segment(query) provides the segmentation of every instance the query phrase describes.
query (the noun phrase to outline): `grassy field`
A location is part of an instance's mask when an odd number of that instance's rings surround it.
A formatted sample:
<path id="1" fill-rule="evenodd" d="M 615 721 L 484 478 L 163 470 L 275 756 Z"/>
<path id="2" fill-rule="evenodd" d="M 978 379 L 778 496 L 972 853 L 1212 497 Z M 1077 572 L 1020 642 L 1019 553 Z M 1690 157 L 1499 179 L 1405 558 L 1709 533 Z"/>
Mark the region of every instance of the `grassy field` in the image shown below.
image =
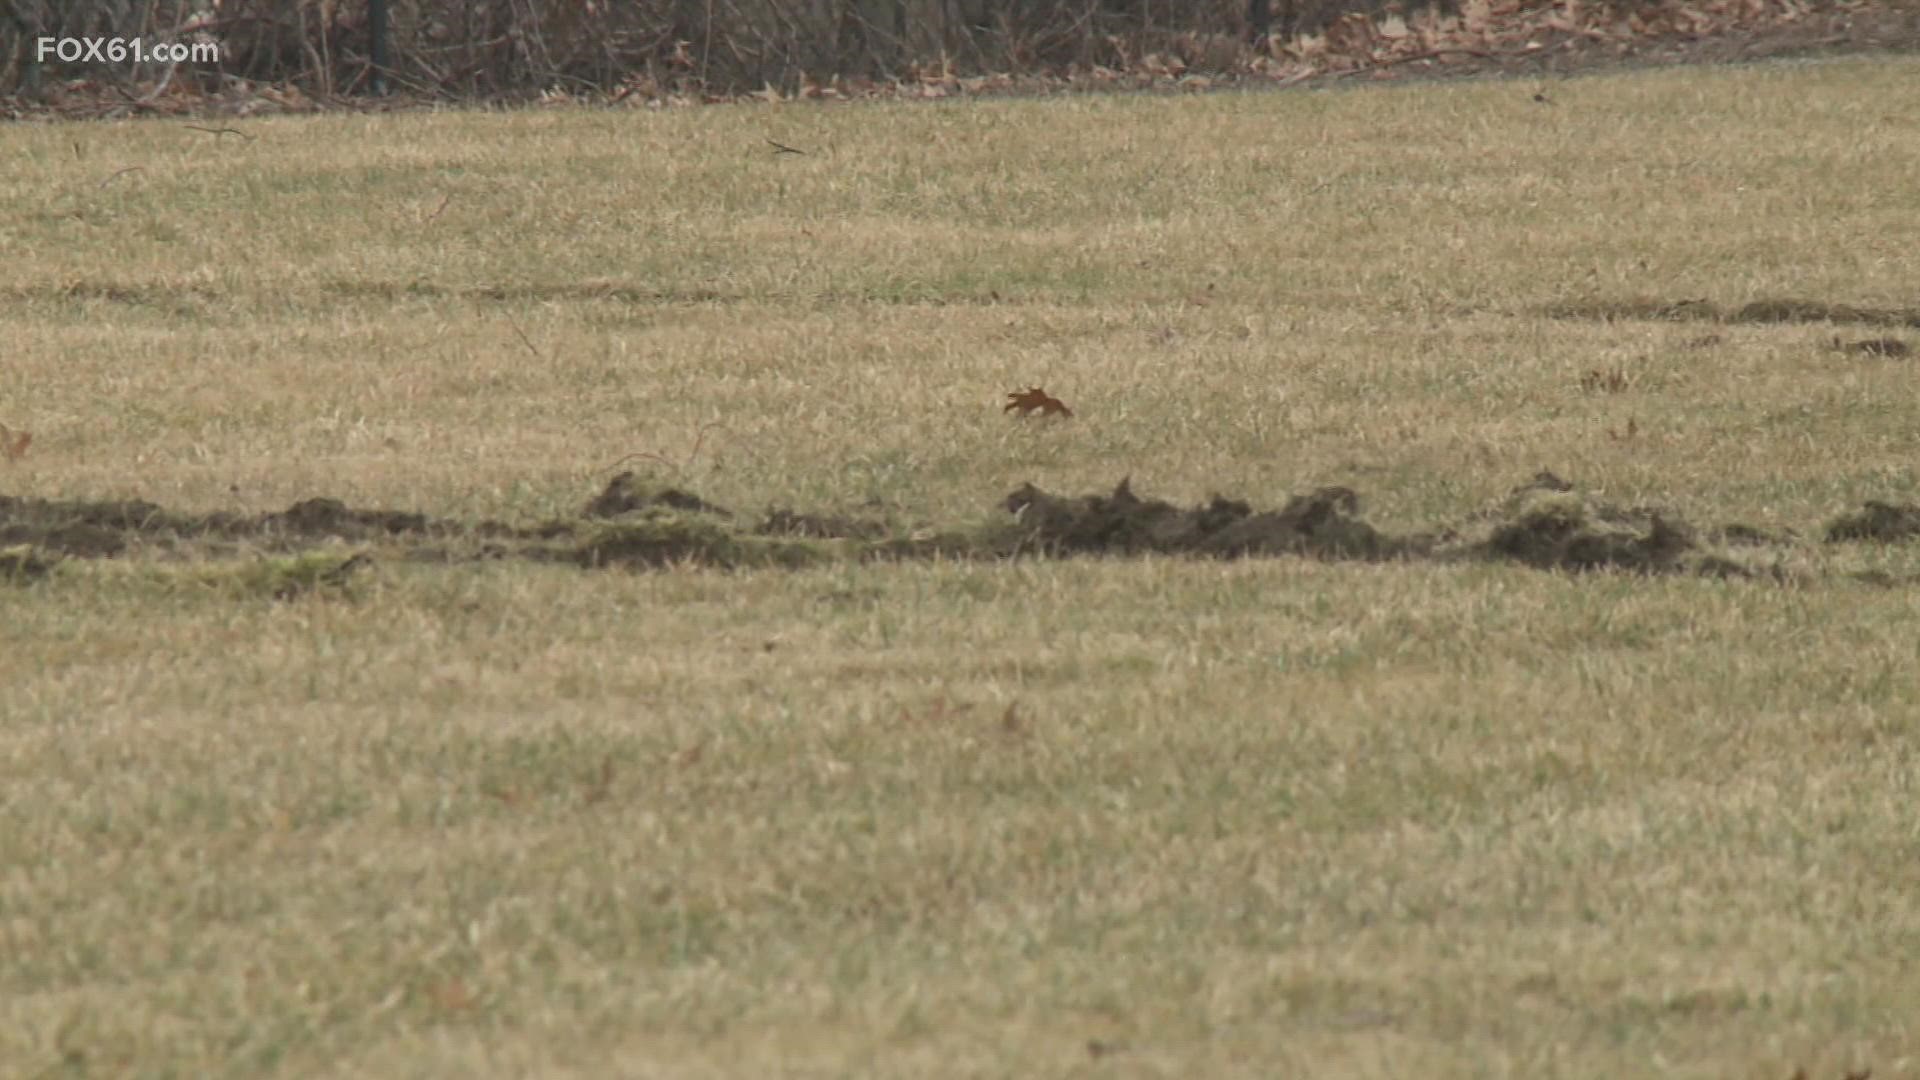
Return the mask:
<path id="1" fill-rule="evenodd" d="M 1759 1077 L 1920 1075 L 1920 854 L 1915 544 L 1824 544 L 1824 523 L 1867 500 L 1920 501 L 1917 361 L 1836 349 L 1854 340 L 1911 339 L 1920 69 L 1903 59 L 1576 78 L 1545 87 L 1504 82 L 1311 92 L 813 107 L 253 119 L 0 128 L 0 422 L 34 440 L 0 471 L 0 494 L 62 500 L 147 499 L 179 514 L 264 514 L 314 496 L 451 518 L 571 522 L 621 468 L 755 517 L 776 506 L 875 518 L 900 539 L 991 527 L 1022 482 L 1070 495 L 1132 487 L 1186 505 L 1218 493 L 1270 508 L 1322 484 L 1358 491 L 1367 520 L 1396 535 L 1470 524 L 1542 468 L 1599 499 L 1772 533 L 1756 578 L 1546 572 L 1499 559 L 854 558 L 846 541 L 814 545 L 801 568 L 600 569 L 383 542 L 331 546 L 372 557 L 347 583 L 276 600 L 287 565 L 245 542 L 133 540 L 117 559 L 71 558 L 0 598 L 0 1076 L 867 1076 Z M 1039 383 L 1072 405 L 1072 420 L 1008 417 L 1003 395 Z"/>

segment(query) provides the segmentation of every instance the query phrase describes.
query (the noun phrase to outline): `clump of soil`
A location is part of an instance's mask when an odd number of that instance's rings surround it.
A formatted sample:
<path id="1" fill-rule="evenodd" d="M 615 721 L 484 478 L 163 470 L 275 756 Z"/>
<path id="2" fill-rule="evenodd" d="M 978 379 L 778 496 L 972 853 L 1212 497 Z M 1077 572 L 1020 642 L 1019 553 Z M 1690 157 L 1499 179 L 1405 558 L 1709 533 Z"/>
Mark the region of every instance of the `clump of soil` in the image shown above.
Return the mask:
<path id="1" fill-rule="evenodd" d="M 1684 524 L 1655 513 L 1621 509 L 1573 492 L 1535 489 L 1515 500 L 1510 519 L 1496 526 L 1479 548 L 1488 557 L 1512 559 L 1541 569 L 1589 570 L 1615 568 L 1644 572 L 1671 572 L 1683 569 L 1681 559 L 1696 547 L 1691 531 Z"/>
<path id="2" fill-rule="evenodd" d="M 1920 326 L 1920 313 L 1910 309 L 1880 309 L 1794 298 L 1755 301 L 1742 307 L 1730 317 L 1728 321 L 1748 323 L 1806 323 L 1819 322 L 1852 323 L 1887 326 Z"/>
<path id="3" fill-rule="evenodd" d="M 140 533 L 157 524 L 164 526 L 172 522 L 172 516 L 156 505 L 139 501 L 65 502 L 0 496 L 0 544 L 33 544 L 54 552 L 81 557 L 113 557 L 125 551 L 128 535 Z"/>
<path id="4" fill-rule="evenodd" d="M 707 502 L 696 495 L 675 488 L 654 489 L 641 486 L 634 472 L 628 471 L 615 476 L 601 493 L 586 505 L 583 516 L 598 519 L 611 518 L 637 511 L 661 508 L 731 517 L 731 511 Z"/>
<path id="5" fill-rule="evenodd" d="M 1920 506 L 1909 504 L 1892 504 L 1871 500 L 1864 503 L 1862 511 L 1856 514 L 1842 516 L 1830 522 L 1826 535 L 1827 542 L 1866 541 L 1896 542 L 1908 540 L 1920 535 Z"/>
<path id="6" fill-rule="evenodd" d="M 1725 577 L 1750 577 L 1754 571 L 1736 560 L 1708 551 L 1693 528 L 1671 513 L 1643 508 L 1622 508 L 1578 492 L 1572 484 L 1544 471 L 1479 518 L 1471 539 L 1446 528 L 1432 534 L 1390 535 L 1361 518 L 1359 497 L 1350 488 L 1326 487 L 1292 498 L 1278 511 L 1255 512 L 1246 502 L 1218 497 L 1191 509 L 1137 496 L 1125 480 L 1110 494 L 1071 498 L 1052 495 L 1029 484 L 1011 494 L 1003 505 L 1017 517 L 1016 549 L 1049 554 L 1183 554 L 1225 558 L 1284 555 L 1363 560 L 1418 557 L 1512 561 L 1541 569 L 1575 571 L 1614 569 L 1642 573 L 1689 573 Z M 1754 545 L 1772 538 L 1752 526 L 1730 525 L 1707 535 Z"/>
<path id="7" fill-rule="evenodd" d="M 1579 571 L 1611 569 L 1642 573 L 1688 573 L 1719 577 L 1751 577 L 1754 571 L 1738 561 L 1705 550 L 1700 533 L 1672 513 L 1644 507 L 1625 508 L 1588 496 L 1557 475 L 1544 471 L 1513 491 L 1494 514 L 1495 523 L 1485 538 L 1466 547 L 1469 556 L 1516 561 L 1541 569 Z M 1705 538 L 1723 543 L 1761 544 L 1774 542 L 1769 533 L 1751 526 L 1734 524 L 1706 531 Z"/>
<path id="8" fill-rule="evenodd" d="M 258 520 L 262 531 L 278 531 L 297 536 L 321 536 L 355 540 L 367 540 L 399 535 L 457 531 L 457 525 L 437 525 L 423 514 L 387 511 L 353 509 L 333 498 L 311 498 L 295 504 L 284 511 L 266 515 Z"/>
<path id="9" fill-rule="evenodd" d="M 1022 549 L 1051 554 L 1193 554 L 1220 557 L 1285 554 L 1309 555 L 1323 558 L 1376 559 L 1404 554 L 1408 546 L 1384 536 L 1358 516 L 1359 498 L 1349 488 L 1329 487 L 1293 499 L 1279 511 L 1255 513 L 1248 503 L 1215 496 L 1205 505 L 1183 510 L 1161 500 L 1142 500 L 1132 492 L 1129 480 L 1122 480 L 1111 494 L 1068 498 L 1051 495 L 1029 484 L 1010 494 L 1002 505 L 1018 518 L 1017 542 Z"/>
<path id="10" fill-rule="evenodd" d="M 451 536 L 471 529 L 517 531 L 498 523 L 485 522 L 474 525 L 403 512 L 351 509 L 335 499 L 313 498 L 295 504 L 286 510 L 251 517 L 222 512 L 185 516 L 141 500 L 101 501 L 57 501 L 0 496 L 0 543 L 30 543 L 70 556 L 91 558 L 114 557 L 124 554 L 134 542 L 169 543 L 203 540 L 244 540 L 271 548 L 296 549 L 324 539 L 364 542 L 403 536 Z"/>

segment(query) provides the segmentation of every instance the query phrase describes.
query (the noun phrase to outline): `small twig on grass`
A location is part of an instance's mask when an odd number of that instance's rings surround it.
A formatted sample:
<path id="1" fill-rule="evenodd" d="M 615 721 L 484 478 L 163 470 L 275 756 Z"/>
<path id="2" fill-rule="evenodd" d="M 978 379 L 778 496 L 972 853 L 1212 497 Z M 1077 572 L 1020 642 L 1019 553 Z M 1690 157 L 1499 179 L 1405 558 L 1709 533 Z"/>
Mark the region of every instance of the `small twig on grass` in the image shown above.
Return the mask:
<path id="1" fill-rule="evenodd" d="M 511 314 L 506 314 L 505 316 L 510 326 L 521 341 L 535 357 L 543 362 L 547 361 L 547 357 L 536 346 L 513 318 Z"/>
<path id="2" fill-rule="evenodd" d="M 145 171 L 143 166 L 132 166 L 118 170 L 99 182 L 96 189 L 103 189 L 109 184 L 120 177 L 127 174 L 140 171 Z"/>
<path id="3" fill-rule="evenodd" d="M 229 127 L 214 128 L 195 125 L 182 125 L 188 130 L 198 131 L 214 135 L 216 137 L 229 134 L 238 136 L 247 141 L 252 141 L 255 137 L 238 129 Z"/>
<path id="4" fill-rule="evenodd" d="M 597 471 L 602 472 L 610 472 L 629 462 L 639 460 L 650 460 L 658 462 L 682 473 L 690 467 L 700 451 L 709 432 L 723 427 L 719 422 L 711 422 L 698 429 L 692 447 L 682 461 L 676 462 L 662 454 L 646 451 L 631 453 Z"/>
<path id="5" fill-rule="evenodd" d="M 766 137 L 766 142 L 770 144 L 774 149 L 775 156 L 786 154 L 806 155 L 808 152 L 804 150 L 791 147 L 776 141 L 770 137 Z"/>
<path id="6" fill-rule="evenodd" d="M 450 203 L 452 197 L 452 193 L 448 191 L 443 197 L 438 206 L 423 220 L 422 224 L 430 224 L 440 216 Z"/>

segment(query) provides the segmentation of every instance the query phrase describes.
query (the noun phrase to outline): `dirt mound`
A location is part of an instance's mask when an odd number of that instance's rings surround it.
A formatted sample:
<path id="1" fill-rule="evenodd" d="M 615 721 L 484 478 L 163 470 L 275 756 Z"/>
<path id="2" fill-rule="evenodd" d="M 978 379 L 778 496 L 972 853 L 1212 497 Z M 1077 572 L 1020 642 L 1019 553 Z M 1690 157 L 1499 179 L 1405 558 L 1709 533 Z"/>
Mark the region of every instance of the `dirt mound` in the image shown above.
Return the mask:
<path id="1" fill-rule="evenodd" d="M 1920 506 L 1909 504 L 1892 504 L 1871 500 L 1864 503 L 1862 511 L 1856 514 L 1840 516 L 1830 523 L 1826 533 L 1826 542 L 1869 541 L 1894 542 L 1909 540 L 1920 535 Z"/>
<path id="2" fill-rule="evenodd" d="M 29 545 L 72 556 L 98 558 L 118 556 L 124 552 L 128 542 L 126 533 L 82 522 L 77 522 L 43 527 L 18 524 L 0 524 L 0 544 Z"/>
<path id="3" fill-rule="evenodd" d="M 1645 572 L 1671 572 L 1683 569 L 1682 558 L 1695 550 L 1694 534 L 1682 523 L 1670 520 L 1658 513 L 1625 510 L 1571 492 L 1535 489 L 1516 501 L 1509 519 L 1496 526 L 1478 548 L 1487 557 L 1510 559 L 1541 569 L 1589 570 L 1611 568 Z"/>
<path id="4" fill-rule="evenodd" d="M 1751 323 L 1808 323 L 1819 322 L 1852 323 L 1881 326 L 1920 327 L 1920 312 L 1913 309 L 1880 309 L 1802 299 L 1789 298 L 1751 302 L 1733 313 L 1725 321 Z"/>
<path id="5" fill-rule="evenodd" d="M 1547 317 L 1560 319 L 1678 321 L 1708 321 L 1733 324 L 1783 324 L 1824 322 L 1889 327 L 1920 328 L 1920 308 L 1872 308 L 1799 298 L 1760 299 L 1736 308 L 1725 308 L 1706 299 L 1661 300 L 1641 297 L 1616 300 L 1579 301 L 1549 305 L 1539 310 Z"/>
<path id="6" fill-rule="evenodd" d="M 1729 525 L 1700 534 L 1673 513 L 1647 508 L 1622 508 L 1576 491 L 1574 485 L 1549 472 L 1542 472 L 1463 528 L 1401 535 L 1386 534 L 1361 517 L 1358 494 L 1345 487 L 1326 487 L 1292 498 L 1278 511 L 1255 512 L 1246 502 L 1218 497 L 1191 510 L 1135 495 L 1125 480 L 1110 494 L 1069 498 L 1052 495 L 1029 484 L 1011 494 L 1003 505 L 1017 518 L 1017 549 L 1053 555 L 1104 554 L 1181 554 L 1224 558 L 1299 555 L 1327 559 L 1374 560 L 1420 557 L 1516 562 L 1540 569 L 1580 572 L 1600 570 L 1747 577 L 1757 572 L 1738 560 L 1709 550 L 1709 543 L 1756 548 L 1787 542 L 1753 526 Z"/>
<path id="7" fill-rule="evenodd" d="M 731 517 L 731 511 L 707 502 L 696 495 L 673 488 L 656 489 L 644 487 L 634 472 L 628 471 L 615 476 L 601 493 L 586 505 L 583 513 L 587 518 L 605 519 L 639 511 L 662 508 Z"/>
<path id="8" fill-rule="evenodd" d="M 1256 513 L 1248 503 L 1215 496 L 1207 504 L 1184 511 L 1164 501 L 1139 499 L 1124 478 L 1111 494 L 1068 498 L 1051 495 L 1029 484 L 1010 494 L 1002 505 L 1017 517 L 1019 542 L 1023 549 L 1051 554 L 1193 554 L 1220 557 L 1297 554 L 1326 558 L 1377 559 L 1403 554 L 1406 546 L 1384 536 L 1358 516 L 1359 498 L 1349 488 L 1331 487 L 1293 498 L 1282 510 Z"/>
<path id="9" fill-rule="evenodd" d="M 293 549 L 326 539 L 365 542 L 408 536 L 451 536 L 474 532 L 486 535 L 522 535 L 524 531 L 496 522 L 471 523 L 434 519 L 418 513 L 354 509 L 330 497 L 303 500 L 284 510 L 250 517 L 220 511 L 203 515 L 183 515 L 141 500 L 73 501 L 31 499 L 0 496 L 0 544 L 30 544 L 65 555 L 93 558 L 123 555 L 135 542 L 173 544 L 204 540 L 247 541 L 269 548 Z"/>
<path id="10" fill-rule="evenodd" d="M 422 514 L 387 511 L 355 510 L 332 498 L 312 498 L 295 504 L 285 511 L 258 518 L 258 527 L 263 530 L 277 530 L 300 536 L 336 537 L 351 540 L 362 540 L 386 536 L 459 531 L 460 527 L 452 524 L 437 524 Z"/>
<path id="11" fill-rule="evenodd" d="M 1728 555 L 1716 554 L 1710 547 L 1749 548 L 1782 547 L 1792 542 L 1791 534 L 1776 534 L 1739 522 L 1698 531 L 1672 512 L 1650 507 L 1623 507 L 1592 497 L 1551 472 L 1544 471 L 1512 491 L 1498 507 L 1480 517 L 1492 523 L 1484 538 L 1466 545 L 1463 552 L 1471 557 L 1515 561 L 1540 569 L 1572 571 L 1617 570 L 1639 573 L 1676 573 L 1723 577 L 1754 577 L 1757 570 Z"/>
<path id="12" fill-rule="evenodd" d="M 1124 479 L 1111 492 L 1062 497 L 1027 483 L 1001 501 L 1006 516 L 948 530 L 909 529 L 855 516 L 774 509 L 751 528 L 735 522 L 731 513 L 687 491 L 646 486 L 629 472 L 618 476 L 575 517 L 523 528 L 496 521 L 462 521 L 400 511 L 354 508 L 332 498 L 310 498 L 273 513 L 181 515 L 144 501 L 65 502 L 0 496 L 0 573 L 12 581 L 41 576 L 61 557 L 111 558 L 146 547 L 196 558 L 272 553 L 325 556 L 313 562 L 280 560 L 267 594 L 297 593 L 341 584 L 368 563 L 338 550 L 339 542 L 377 550 L 378 558 L 404 563 L 520 559 L 585 567 L 797 567 L 832 561 L 1163 555 L 1226 559 L 1283 556 L 1362 561 L 1413 559 L 1512 562 L 1539 569 L 1784 578 L 1780 556 L 1801 542 L 1795 534 L 1736 523 L 1697 529 L 1671 510 L 1608 503 L 1544 471 L 1464 522 L 1421 532 L 1392 533 L 1365 519 L 1359 494 L 1347 487 L 1321 487 L 1267 510 L 1220 494 L 1190 508 L 1138 495 Z M 1826 530 L 1827 541 L 1901 541 L 1920 537 L 1920 507 L 1868 501 L 1861 513 L 1835 519 Z"/>
<path id="13" fill-rule="evenodd" d="M 110 557 L 122 554 L 131 539 L 142 535 L 197 534 L 205 529 L 193 529 L 189 520 L 172 515 L 157 505 L 141 501 L 58 501 L 0 496 L 0 544 L 30 544 L 49 551 L 81 557 Z"/>

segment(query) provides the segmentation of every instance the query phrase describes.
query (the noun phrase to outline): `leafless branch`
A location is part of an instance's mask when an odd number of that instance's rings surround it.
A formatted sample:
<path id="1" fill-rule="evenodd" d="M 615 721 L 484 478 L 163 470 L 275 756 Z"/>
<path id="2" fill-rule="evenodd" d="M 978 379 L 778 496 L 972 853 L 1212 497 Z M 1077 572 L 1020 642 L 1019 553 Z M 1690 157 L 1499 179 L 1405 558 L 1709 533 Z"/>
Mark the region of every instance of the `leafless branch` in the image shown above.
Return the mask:
<path id="1" fill-rule="evenodd" d="M 548 359 L 531 340 L 514 319 L 510 313 L 505 316 L 510 326 L 521 341 L 536 358 L 544 362 Z"/>
<path id="2" fill-rule="evenodd" d="M 718 422 L 711 422 L 699 428 L 692 446 L 683 460 L 676 462 L 662 454 L 644 451 L 629 454 L 600 470 L 602 472 L 610 472 L 631 461 L 642 460 L 655 461 L 681 472 L 689 468 L 701 450 L 708 434 L 723 426 Z"/>

